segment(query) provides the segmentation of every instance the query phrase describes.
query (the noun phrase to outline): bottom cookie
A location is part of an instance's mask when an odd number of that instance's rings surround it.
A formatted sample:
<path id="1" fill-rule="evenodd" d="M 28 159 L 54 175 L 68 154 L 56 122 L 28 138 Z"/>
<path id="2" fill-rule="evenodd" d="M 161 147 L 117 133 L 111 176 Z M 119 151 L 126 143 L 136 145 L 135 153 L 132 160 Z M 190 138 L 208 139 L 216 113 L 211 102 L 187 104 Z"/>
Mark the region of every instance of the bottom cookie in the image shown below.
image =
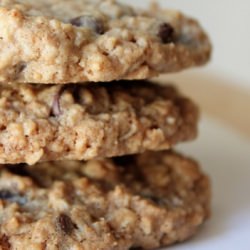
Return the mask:
<path id="1" fill-rule="evenodd" d="M 138 249 L 153 249 L 185 240 L 193 235 L 209 216 L 210 196 L 210 186 L 208 178 L 200 171 L 196 162 L 172 152 L 150 152 L 139 155 L 84 162 L 67 162 L 41 163 L 34 166 L 19 165 L 11 166 L 0 166 L 0 249 L 69 250 L 115 250 Z"/>

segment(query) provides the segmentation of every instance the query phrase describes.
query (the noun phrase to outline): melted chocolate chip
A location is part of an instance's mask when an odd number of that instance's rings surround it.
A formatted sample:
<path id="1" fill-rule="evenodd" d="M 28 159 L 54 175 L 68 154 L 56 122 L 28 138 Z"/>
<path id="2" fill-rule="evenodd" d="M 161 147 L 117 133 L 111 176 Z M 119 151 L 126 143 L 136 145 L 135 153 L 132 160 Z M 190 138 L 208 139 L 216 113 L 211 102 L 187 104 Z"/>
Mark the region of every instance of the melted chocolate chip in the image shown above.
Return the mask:
<path id="1" fill-rule="evenodd" d="M 69 235 L 70 234 L 71 234 L 75 227 L 75 226 L 71 219 L 68 215 L 64 214 L 60 214 L 57 219 L 57 223 L 60 229 L 65 233 Z"/>
<path id="2" fill-rule="evenodd" d="M 10 202 L 17 203 L 20 205 L 24 205 L 27 201 L 26 197 L 19 195 L 21 194 L 14 193 L 8 190 L 3 190 L 5 189 L 1 190 L 0 191 L 0 199 Z"/>
<path id="3" fill-rule="evenodd" d="M 175 33 L 174 29 L 170 24 L 166 23 L 162 23 L 159 28 L 158 35 L 161 39 L 164 44 L 165 42 L 165 44 L 174 42 L 175 38 Z"/>
<path id="4" fill-rule="evenodd" d="M 2 250 L 10 250 L 11 248 L 11 246 L 9 241 L 9 237 L 7 235 L 3 234 L 4 235 L 0 235 L 0 246 Z"/>
<path id="5" fill-rule="evenodd" d="M 85 16 L 81 16 L 71 19 L 70 22 L 71 24 L 78 27 L 82 27 L 87 28 L 92 30 L 96 33 L 99 34 L 103 34 L 105 30 L 104 31 L 104 26 L 102 21 L 93 17 L 88 15 L 83 15 Z"/>

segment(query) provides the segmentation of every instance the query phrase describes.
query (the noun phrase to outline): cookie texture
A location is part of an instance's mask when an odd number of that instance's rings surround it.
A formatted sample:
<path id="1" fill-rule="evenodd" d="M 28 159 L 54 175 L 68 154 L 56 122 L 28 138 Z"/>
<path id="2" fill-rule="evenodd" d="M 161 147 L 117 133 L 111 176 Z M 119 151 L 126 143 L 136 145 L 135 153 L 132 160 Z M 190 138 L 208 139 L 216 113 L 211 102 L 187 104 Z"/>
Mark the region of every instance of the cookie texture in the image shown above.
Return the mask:
<path id="1" fill-rule="evenodd" d="M 198 111 L 196 106 L 189 100 L 182 96 L 171 86 L 160 86 L 143 81 L 137 82 L 133 81 L 109 84 L 71 85 L 42 85 L 20 84 L 0 85 L 0 163 L 24 163 L 33 164 L 39 161 L 60 160 L 87 160 L 99 157 L 109 157 L 142 152 L 146 150 L 156 150 L 167 149 L 177 142 L 193 139 L 197 133 Z"/>
<path id="2" fill-rule="evenodd" d="M 192 160 L 172 152 L 151 152 L 135 156 L 127 156 L 118 158 L 94 160 L 86 162 L 71 161 L 71 162 L 40 163 L 34 166 L 21 165 L 1 166 L 0 175 L 0 246 L 4 249 L 20 249 L 53 250 L 60 249 L 94 250 L 98 249 L 105 250 L 152 249 L 182 241 L 192 236 L 208 217 L 210 212 L 210 184 L 208 179 L 201 171 L 197 163 Z"/>
<path id="3" fill-rule="evenodd" d="M 13 81 L 36 83 L 46 83 L 91 82 L 108 81 L 123 79 L 145 79 L 165 72 L 175 72 L 190 67 L 202 65 L 210 59 L 211 46 L 208 37 L 196 21 L 178 12 L 169 10 L 162 10 L 156 7 L 146 11 L 136 10 L 112 0 L 9 0 L 1 0 L 0 5 L 0 82 Z"/>

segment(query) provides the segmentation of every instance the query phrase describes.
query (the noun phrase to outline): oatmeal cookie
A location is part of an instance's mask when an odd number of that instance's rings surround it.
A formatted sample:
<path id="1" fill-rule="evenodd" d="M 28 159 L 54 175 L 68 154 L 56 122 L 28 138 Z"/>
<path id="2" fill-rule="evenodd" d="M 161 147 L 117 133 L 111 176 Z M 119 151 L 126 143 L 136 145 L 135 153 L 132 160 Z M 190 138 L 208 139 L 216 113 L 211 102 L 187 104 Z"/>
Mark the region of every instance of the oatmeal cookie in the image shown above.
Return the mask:
<path id="1" fill-rule="evenodd" d="M 85 162 L 73 161 L 69 162 L 41 163 L 33 166 L 23 165 L 0 166 L 0 248 L 20 250 L 26 249 L 47 250 L 68 249 L 87 250 L 117 250 L 140 249 L 154 249 L 185 240 L 195 234 L 197 230 L 209 216 L 210 206 L 210 184 L 208 179 L 201 171 L 197 163 L 192 160 L 172 152 L 152 152 L 139 155 L 108 159 L 102 159 Z"/>
<path id="2" fill-rule="evenodd" d="M 62 160 L 87 160 L 99 157 L 110 157 L 138 153 L 147 150 L 154 150 L 169 149 L 174 143 L 194 139 L 197 133 L 198 113 L 197 107 L 191 101 L 180 94 L 171 86 L 161 86 L 144 81 L 137 82 L 133 81 L 116 83 L 89 85 L 42 85 L 20 84 L 0 85 L 0 163 L 24 163 L 33 164 L 39 161 Z"/>
<path id="3" fill-rule="evenodd" d="M 208 38 L 204 31 L 196 21 L 176 11 L 169 10 L 153 9 L 142 11 L 121 4 L 113 0 L 1 0 L 0 5 L 0 82 L 13 81 L 35 83 L 43 83 L 94 82 L 124 79 L 145 79 L 163 73 L 180 71 L 185 68 L 202 65 L 210 59 L 211 46 Z"/>

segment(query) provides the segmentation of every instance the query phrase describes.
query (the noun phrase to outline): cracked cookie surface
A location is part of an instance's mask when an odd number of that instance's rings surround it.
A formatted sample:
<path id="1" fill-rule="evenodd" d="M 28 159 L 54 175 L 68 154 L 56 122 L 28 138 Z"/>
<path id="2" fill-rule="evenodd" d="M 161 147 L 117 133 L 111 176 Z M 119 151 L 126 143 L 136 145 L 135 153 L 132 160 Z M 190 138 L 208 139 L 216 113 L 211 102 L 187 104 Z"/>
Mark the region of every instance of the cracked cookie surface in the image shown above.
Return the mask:
<path id="1" fill-rule="evenodd" d="M 161 86 L 144 81 L 137 82 L 133 81 L 109 84 L 71 85 L 42 85 L 20 84 L 0 85 L 0 163 L 24 163 L 33 164 L 39 161 L 62 160 L 87 160 L 99 157 L 109 157 L 142 152 L 146 150 L 156 150 L 167 149 L 178 142 L 194 139 L 197 133 L 198 108 L 188 99 L 179 94 L 173 86 Z"/>
<path id="2" fill-rule="evenodd" d="M 21 165 L 0 166 L 0 249 L 13 249 L 60 250 L 64 249 L 93 250 L 99 249 L 106 250 L 153 249 L 185 240 L 195 234 L 200 227 L 209 216 L 210 208 L 210 184 L 208 178 L 202 172 L 196 162 L 173 152 L 148 152 L 140 155 L 128 156 L 110 159 L 102 159 L 85 162 L 72 161 L 41 163 L 33 166 Z"/>
<path id="3" fill-rule="evenodd" d="M 202 65 L 210 59 L 211 46 L 207 36 L 196 20 L 187 17 L 177 11 L 163 10 L 156 8 L 145 11 L 140 11 L 111 0 L 8 0 L 1 0 L 0 5 L 0 82 L 12 81 L 38 83 L 96 82 L 124 79 L 145 79 L 162 73 L 179 71 L 185 68 Z"/>

